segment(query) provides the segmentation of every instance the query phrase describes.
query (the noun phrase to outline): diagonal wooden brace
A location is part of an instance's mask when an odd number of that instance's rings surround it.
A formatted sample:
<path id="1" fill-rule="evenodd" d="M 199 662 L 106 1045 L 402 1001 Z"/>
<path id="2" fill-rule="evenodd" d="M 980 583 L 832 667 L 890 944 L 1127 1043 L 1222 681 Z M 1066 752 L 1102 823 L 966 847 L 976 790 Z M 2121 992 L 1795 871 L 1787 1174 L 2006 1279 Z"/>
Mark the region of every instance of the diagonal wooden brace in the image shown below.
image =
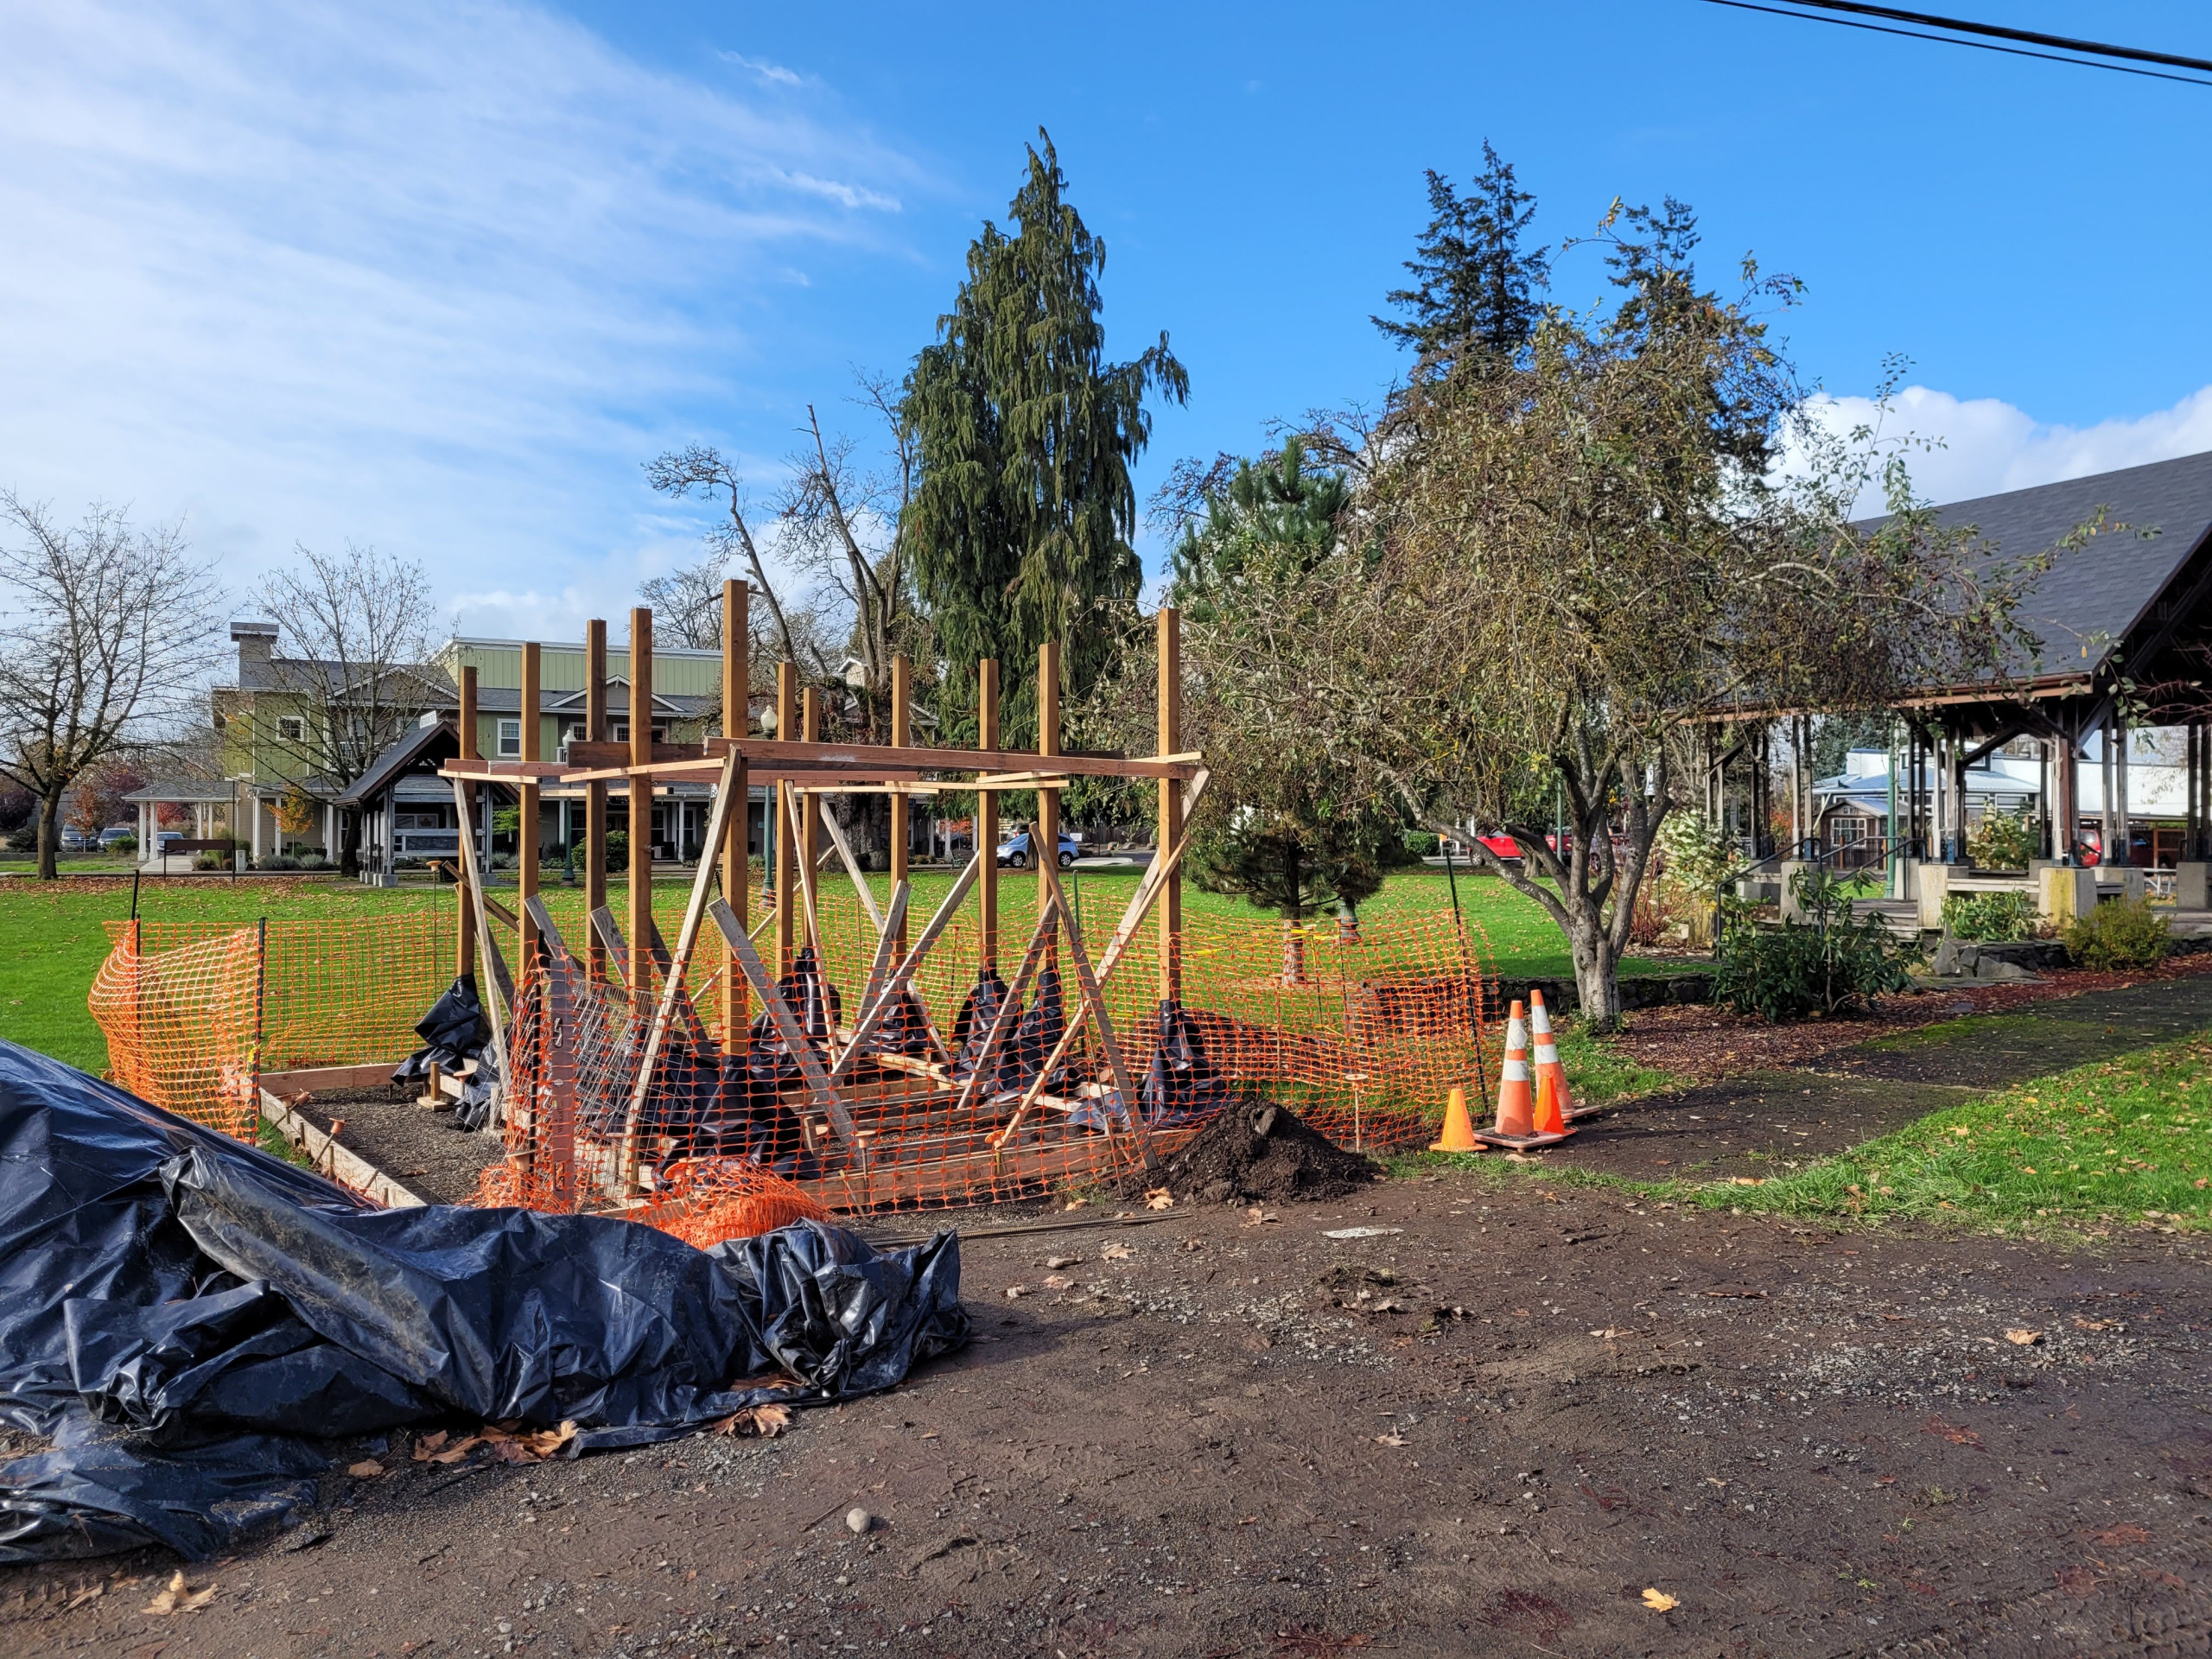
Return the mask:
<path id="1" fill-rule="evenodd" d="M 833 1076 L 841 1077 L 848 1071 L 867 1039 L 912 979 L 963 902 L 980 874 L 982 854 L 979 852 L 963 870 L 906 956 L 894 966 L 880 995 L 877 996 L 855 1029 L 853 1043 L 839 1060 Z M 894 936 L 889 929 L 883 937 L 887 942 Z"/>
<path id="2" fill-rule="evenodd" d="M 755 995 L 771 1017 L 782 1040 L 797 1062 L 814 1103 L 828 1116 L 839 1139 L 849 1146 L 854 1144 L 856 1126 L 807 1039 L 802 1027 L 774 981 L 767 974 L 749 936 L 725 900 L 716 899 L 708 912 L 725 938 Z"/>

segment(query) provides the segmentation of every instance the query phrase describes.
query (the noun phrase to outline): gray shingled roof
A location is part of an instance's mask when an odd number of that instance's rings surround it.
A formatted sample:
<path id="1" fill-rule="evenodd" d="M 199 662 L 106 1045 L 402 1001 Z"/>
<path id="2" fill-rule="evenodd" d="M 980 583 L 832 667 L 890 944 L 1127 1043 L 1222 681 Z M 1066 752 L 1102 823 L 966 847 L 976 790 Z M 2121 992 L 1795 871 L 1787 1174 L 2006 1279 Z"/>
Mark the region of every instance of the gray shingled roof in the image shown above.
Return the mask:
<path id="1" fill-rule="evenodd" d="M 1947 505 L 1936 514 L 1946 525 L 1974 524 L 2000 556 L 2010 558 L 2041 554 L 2104 512 L 2107 526 L 2083 546 L 2062 553 L 2028 588 L 2017 614 L 2038 642 L 2040 662 L 2027 671 L 2038 676 L 2089 675 L 2101 668 L 2115 646 L 2145 618 L 2185 560 L 2212 536 L 2212 452 Z"/>

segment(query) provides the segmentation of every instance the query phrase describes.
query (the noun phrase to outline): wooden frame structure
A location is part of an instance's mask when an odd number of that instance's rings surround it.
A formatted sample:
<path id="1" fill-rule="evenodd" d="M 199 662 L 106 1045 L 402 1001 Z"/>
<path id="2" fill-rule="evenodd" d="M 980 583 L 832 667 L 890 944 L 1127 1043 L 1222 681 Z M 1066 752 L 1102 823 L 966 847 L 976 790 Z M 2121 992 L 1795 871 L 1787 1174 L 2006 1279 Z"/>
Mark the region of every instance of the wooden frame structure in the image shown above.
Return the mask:
<path id="1" fill-rule="evenodd" d="M 978 748 L 931 748 L 912 743 L 911 666 L 895 664 L 888 745 L 823 741 L 818 695 L 779 664 L 773 735 L 754 736 L 750 721 L 746 588 L 724 583 L 721 734 L 687 745 L 652 740 L 652 613 L 632 612 L 627 741 L 608 741 L 606 625 L 593 620 L 587 635 L 586 734 L 552 762 L 538 753 L 536 645 L 524 646 L 523 758 L 486 761 L 465 728 L 461 755 L 444 769 L 466 817 L 474 785 L 514 786 L 530 808 L 549 783 L 585 786 L 588 932 L 582 957 L 573 955 L 535 891 L 534 860 L 527 857 L 518 917 L 487 902 L 470 836 L 462 836 L 466 946 L 493 968 L 503 1004 L 493 1018 L 503 1088 L 514 1090 L 508 1035 L 518 995 L 534 995 L 547 1063 L 528 1100 L 512 1100 L 518 1163 L 543 1155 L 556 1199 L 626 1208 L 654 1203 L 649 1106 L 675 1030 L 729 1057 L 745 1053 L 753 1003 L 799 1073 L 785 1100 L 823 1156 L 815 1195 L 842 1210 L 924 1201 L 976 1185 L 1023 1185 L 1096 1168 L 1099 1142 L 1087 1133 L 1046 1136 L 1042 1115 L 1086 1113 L 1114 1160 L 1156 1169 L 1160 1159 L 1104 990 L 1147 916 L 1158 908 L 1160 997 L 1179 995 L 1180 870 L 1190 816 L 1208 783 L 1202 755 L 1180 751 L 1179 633 L 1174 611 L 1160 613 L 1159 753 L 1148 757 L 1064 753 L 1059 733 L 1059 651 L 1050 642 L 1039 653 L 1039 745 L 1033 754 L 998 747 L 999 664 L 980 664 Z M 880 1052 L 871 1041 L 896 1011 L 920 1007 L 910 988 L 972 894 L 978 906 L 978 973 L 995 972 L 1001 944 L 995 796 L 1014 790 L 1036 792 L 1037 918 L 1018 971 L 966 1073 L 924 1009 L 925 1054 Z M 1058 794 L 1076 776 L 1156 781 L 1162 826 L 1154 858 L 1103 952 L 1092 955 L 1057 867 Z M 844 864 L 877 935 L 866 982 L 849 1019 L 810 1039 L 790 988 L 798 944 L 820 947 L 815 873 L 833 855 Z M 664 944 L 652 916 L 649 810 L 653 788 L 673 780 L 710 781 L 714 791 L 706 840 L 675 941 Z M 904 832 L 911 795 L 972 791 L 978 800 L 973 856 L 920 931 L 908 938 L 912 895 Z M 596 1192 L 579 1183 L 578 1140 L 586 1134 L 575 1044 L 581 1003 L 595 995 L 624 1006 L 635 1058 L 611 1116 L 603 1101 Z M 1056 1046 L 1020 1096 L 984 1094 L 1039 970 L 1065 954 L 1078 995 Z M 879 905 L 823 795 L 886 793 L 893 826 L 888 904 Z M 748 925 L 747 811 L 751 786 L 768 785 L 772 916 Z M 627 945 L 606 901 L 607 791 L 615 786 L 629 798 Z M 709 921 L 728 977 L 721 1029 L 710 1033 L 690 1004 L 685 977 Z M 1059 1096 L 1047 1089 L 1087 1031 L 1104 1058 L 1105 1078 Z M 517 931 L 523 991 L 515 989 L 490 925 L 495 914 Z M 766 960 L 753 941 L 773 920 L 774 957 Z"/>

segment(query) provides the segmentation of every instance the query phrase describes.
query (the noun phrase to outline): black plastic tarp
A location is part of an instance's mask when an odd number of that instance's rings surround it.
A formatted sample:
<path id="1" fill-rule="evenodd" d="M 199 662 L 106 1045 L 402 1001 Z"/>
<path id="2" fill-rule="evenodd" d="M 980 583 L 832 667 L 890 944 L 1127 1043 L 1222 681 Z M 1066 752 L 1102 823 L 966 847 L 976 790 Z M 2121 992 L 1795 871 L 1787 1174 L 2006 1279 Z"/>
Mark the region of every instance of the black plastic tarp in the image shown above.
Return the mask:
<path id="1" fill-rule="evenodd" d="M 53 1440 L 52 1449 L 0 1465 L 0 1561 L 96 1553 L 155 1541 L 202 1556 L 308 1503 L 340 1440 L 440 1417 L 550 1427 L 572 1419 L 582 1450 L 670 1439 L 754 1402 L 837 1399 L 893 1385 L 918 1361 L 965 1342 L 957 1234 L 909 1250 L 878 1253 L 852 1232 L 810 1224 L 701 1251 L 656 1230 L 611 1217 L 443 1206 L 376 1211 L 322 1178 L 169 1114 L 32 1051 L 0 1041 L 0 1419 Z M 778 1372 L 804 1385 L 798 1395 L 730 1385 Z"/>

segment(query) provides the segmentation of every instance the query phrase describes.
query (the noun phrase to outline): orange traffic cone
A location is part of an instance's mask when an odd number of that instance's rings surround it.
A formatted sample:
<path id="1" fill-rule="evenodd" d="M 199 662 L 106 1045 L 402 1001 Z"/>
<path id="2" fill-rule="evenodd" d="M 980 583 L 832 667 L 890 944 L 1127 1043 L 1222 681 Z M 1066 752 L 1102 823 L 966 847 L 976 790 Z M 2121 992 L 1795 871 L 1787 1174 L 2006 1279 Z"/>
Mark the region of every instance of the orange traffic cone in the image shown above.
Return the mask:
<path id="1" fill-rule="evenodd" d="M 1476 1132 L 1475 1138 L 1491 1145 L 1513 1148 L 1547 1144 L 1566 1138 L 1563 1133 L 1539 1131 L 1535 1122 L 1530 1071 L 1522 1003 L 1516 1000 L 1510 1006 L 1504 1058 L 1502 1065 L 1497 1116 L 1493 1129 Z"/>
<path id="2" fill-rule="evenodd" d="M 1537 1132 L 1561 1135 L 1573 1133 L 1566 1123 L 1573 1110 L 1573 1101 L 1541 992 L 1531 988 L 1530 1024 L 1535 1052 L 1535 1100 L 1533 1126 Z"/>
<path id="3" fill-rule="evenodd" d="M 1430 1146 L 1429 1151 L 1461 1154 L 1482 1152 L 1482 1144 L 1475 1138 L 1464 1088 L 1454 1084 L 1449 1090 L 1446 1109 L 1440 1140 Z"/>

